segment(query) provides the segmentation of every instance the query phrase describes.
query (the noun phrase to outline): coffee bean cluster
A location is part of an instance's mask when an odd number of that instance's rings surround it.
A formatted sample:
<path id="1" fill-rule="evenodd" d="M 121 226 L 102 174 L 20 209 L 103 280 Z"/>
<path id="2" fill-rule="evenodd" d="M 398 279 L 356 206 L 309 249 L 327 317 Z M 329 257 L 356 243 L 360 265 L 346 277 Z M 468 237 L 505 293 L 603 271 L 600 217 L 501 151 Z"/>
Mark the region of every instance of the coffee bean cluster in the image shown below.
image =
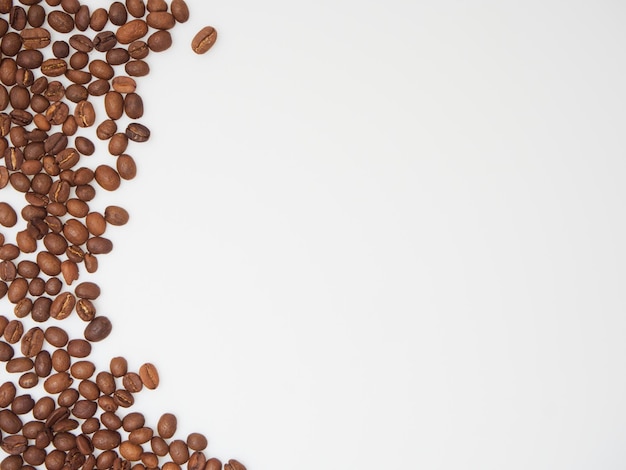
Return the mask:
<path id="1" fill-rule="evenodd" d="M 10 187 L 24 198 L 19 212 L 7 202 L 0 202 L 0 297 L 11 304 L 12 315 L 0 315 L 0 361 L 5 364 L 7 380 L 0 380 L 0 447 L 5 454 L 0 463 L 0 470 L 43 468 L 50 470 L 135 469 L 246 470 L 240 462 L 231 459 L 225 464 L 208 454 L 206 436 L 193 432 L 184 439 L 177 436 L 177 417 L 165 412 L 153 423 L 139 411 L 132 411 L 137 393 L 159 386 L 159 374 L 154 364 L 145 362 L 134 371 L 125 357 L 115 356 L 104 369 L 89 359 L 93 344 L 106 339 L 112 331 L 112 320 L 96 311 L 101 288 L 88 277 L 98 270 L 98 259 L 113 250 L 113 242 L 105 236 L 110 227 L 123 226 L 130 220 L 128 210 L 113 204 L 96 211 L 94 201 L 99 191 L 112 192 L 137 175 L 137 163 L 129 153 L 133 145 L 150 140 L 150 129 L 141 122 L 145 106 L 137 90 L 139 78 L 149 74 L 151 56 L 172 46 L 171 29 L 189 19 L 189 9 L 184 0 L 131 0 L 111 2 L 109 8 L 91 8 L 77 0 L 0 0 L 0 188 Z M 192 51 L 203 55 L 213 46 L 218 33 L 209 25 L 198 32 L 191 41 Z M 58 322 L 65 320 L 84 322 L 81 336 L 73 337 Z M 103 162 L 94 156 L 104 154 L 110 159 Z"/>

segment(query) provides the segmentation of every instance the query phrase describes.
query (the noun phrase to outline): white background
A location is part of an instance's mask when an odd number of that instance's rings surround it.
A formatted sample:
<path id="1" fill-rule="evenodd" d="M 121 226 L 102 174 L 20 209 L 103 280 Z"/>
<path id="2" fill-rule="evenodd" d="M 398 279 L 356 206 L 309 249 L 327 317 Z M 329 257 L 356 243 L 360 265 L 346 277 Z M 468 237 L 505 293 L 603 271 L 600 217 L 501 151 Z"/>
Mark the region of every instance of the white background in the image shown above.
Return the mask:
<path id="1" fill-rule="evenodd" d="M 173 29 L 174 48 L 149 58 L 152 74 L 138 85 L 147 110 L 141 121 L 153 130 L 150 142 L 128 147 L 139 165 L 139 175 L 116 192 L 99 195 L 98 205 L 121 204 L 132 214 L 129 225 L 106 231 L 116 245 L 112 254 L 100 257 L 98 310 L 114 321 L 114 333 L 94 350 L 104 368 L 113 355 L 127 355 L 132 368 L 151 360 L 161 372 L 161 388 L 138 395 L 136 407 L 152 420 L 165 411 L 177 414 L 180 435 L 199 430 L 209 437 L 209 453 L 225 461 L 235 457 L 252 470 L 376 469 L 483 470 L 623 469 L 626 462 L 626 363 L 624 178 L 626 5 L 619 1 L 569 2 L 553 0 L 427 1 L 189 1 L 193 19 Z M 198 57 L 188 47 L 195 32 L 207 24 L 218 29 L 218 41 L 208 54 Z"/>

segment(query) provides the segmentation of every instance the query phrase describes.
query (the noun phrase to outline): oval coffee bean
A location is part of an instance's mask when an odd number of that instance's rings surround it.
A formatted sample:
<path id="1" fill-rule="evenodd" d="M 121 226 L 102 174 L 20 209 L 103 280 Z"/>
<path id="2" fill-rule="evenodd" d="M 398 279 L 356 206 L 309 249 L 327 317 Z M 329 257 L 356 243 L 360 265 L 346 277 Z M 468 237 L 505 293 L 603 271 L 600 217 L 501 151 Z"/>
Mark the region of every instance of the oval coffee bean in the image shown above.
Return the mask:
<path id="1" fill-rule="evenodd" d="M 158 371 L 154 364 L 150 363 L 144 363 L 139 369 L 139 375 L 145 387 L 149 389 L 156 389 L 158 386 L 160 381 Z"/>
<path id="2" fill-rule="evenodd" d="M 145 126 L 139 123 L 130 123 L 127 127 L 125 133 L 127 137 L 131 140 L 135 142 L 145 142 L 149 140 L 150 136 L 150 130 Z"/>
<path id="3" fill-rule="evenodd" d="M 175 415 L 171 413 L 164 413 L 159 419 L 157 425 L 157 431 L 160 437 L 164 439 L 169 439 L 173 437 L 176 432 L 177 428 L 177 419 Z"/>
<path id="4" fill-rule="evenodd" d="M 97 316 L 86 326 L 84 333 L 85 338 L 89 341 L 94 342 L 99 342 L 108 337 L 112 330 L 112 325 L 110 321 L 107 317 L 101 316 Z"/>
<path id="5" fill-rule="evenodd" d="M 116 37 L 118 42 L 122 44 L 129 44 L 143 37 L 147 34 L 148 30 L 148 26 L 146 22 L 141 19 L 134 19 L 119 27 L 116 33 Z"/>
<path id="6" fill-rule="evenodd" d="M 203 54 L 209 51 L 216 41 L 217 37 L 217 32 L 214 28 L 210 26 L 206 26 L 199 31 L 194 37 L 191 44 L 192 49 L 195 53 L 199 54 Z"/>
<path id="7" fill-rule="evenodd" d="M 15 211 L 8 203 L 4 202 L 0 202 L 0 224 L 6 227 L 13 227 L 17 222 L 17 215 Z"/>

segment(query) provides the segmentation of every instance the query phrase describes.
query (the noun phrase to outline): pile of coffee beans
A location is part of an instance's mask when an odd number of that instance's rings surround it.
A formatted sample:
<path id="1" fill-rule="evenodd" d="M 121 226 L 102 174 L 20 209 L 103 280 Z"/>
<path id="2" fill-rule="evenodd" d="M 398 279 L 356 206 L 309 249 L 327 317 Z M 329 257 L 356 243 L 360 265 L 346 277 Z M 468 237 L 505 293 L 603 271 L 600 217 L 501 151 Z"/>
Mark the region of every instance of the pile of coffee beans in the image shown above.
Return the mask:
<path id="1" fill-rule="evenodd" d="M 129 222 L 128 210 L 111 204 L 98 212 L 93 202 L 100 190 L 114 191 L 137 174 L 136 160 L 128 153 L 133 145 L 150 140 L 150 129 L 140 121 L 144 113 L 144 102 L 138 92 L 138 81 L 149 73 L 152 54 L 167 50 L 172 44 L 171 29 L 189 19 L 189 9 L 184 0 L 131 0 L 111 2 L 108 8 L 93 8 L 76 0 L 0 0 L 0 156 L 0 188 L 11 187 L 24 201 L 18 211 L 8 202 L 0 202 L 0 297 L 9 301 L 13 314 L 0 315 L 0 360 L 7 370 L 0 382 L 0 447 L 3 453 L 0 470 L 43 468 L 50 470 L 101 469 L 246 470 L 241 463 L 233 459 L 224 464 L 208 453 L 206 436 L 194 432 L 183 438 L 177 435 L 177 417 L 165 412 L 150 425 L 150 418 L 133 409 L 136 393 L 159 386 L 159 374 L 154 364 L 146 363 L 132 371 L 126 358 L 114 354 L 107 366 L 99 366 L 90 359 L 93 344 L 104 340 L 112 332 L 112 320 L 96 311 L 101 287 L 88 279 L 98 268 L 98 259 L 114 249 L 106 231 Z M 209 25 L 193 36 L 192 51 L 203 55 L 214 45 L 218 33 Z M 63 320 L 85 322 L 76 338 L 58 323 Z M 90 156 L 105 153 L 111 163 L 103 163 Z"/>

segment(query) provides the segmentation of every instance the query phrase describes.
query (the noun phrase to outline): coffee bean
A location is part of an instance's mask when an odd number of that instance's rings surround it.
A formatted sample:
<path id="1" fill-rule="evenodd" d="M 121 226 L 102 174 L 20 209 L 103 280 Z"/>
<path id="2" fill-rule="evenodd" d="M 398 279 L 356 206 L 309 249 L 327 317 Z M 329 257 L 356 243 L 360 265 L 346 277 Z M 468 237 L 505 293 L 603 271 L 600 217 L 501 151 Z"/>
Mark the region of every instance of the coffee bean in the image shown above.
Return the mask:
<path id="1" fill-rule="evenodd" d="M 171 5 L 170 4 L 172 14 L 178 23 L 183 23 L 187 22 L 190 16 L 189 8 L 184 0 L 172 0 Z"/>
<path id="2" fill-rule="evenodd" d="M 119 27 L 116 33 L 116 37 L 118 42 L 122 44 L 129 44 L 134 41 L 138 40 L 146 35 L 148 31 L 148 24 L 144 20 L 140 19 L 134 19 Z"/>
<path id="3" fill-rule="evenodd" d="M 5 438 L 0 442 L 0 446 L 7 454 L 12 455 L 18 455 L 24 453 L 28 446 L 28 440 L 24 436 L 18 435 L 12 435 Z M 5 424 L 8 428 L 9 422 L 3 420 L 7 419 L 2 417 L 2 413 L 9 411 L 4 409 L 0 414 L 0 427 L 7 432 L 11 432 L 5 429 Z M 15 426 L 11 426 L 10 429 L 15 429 Z M 19 432 L 18 428 L 15 432 Z"/>
<path id="4" fill-rule="evenodd" d="M 76 28 L 80 31 L 85 31 L 90 27 L 91 17 L 88 5 L 81 5 L 78 10 L 75 14 L 75 24 Z"/>
<path id="5" fill-rule="evenodd" d="M 89 341 L 94 342 L 99 342 L 108 337 L 112 329 L 112 325 L 110 321 L 107 317 L 101 316 L 97 316 L 86 326 L 84 333 L 85 338 Z"/>
<path id="6" fill-rule="evenodd" d="M 64 371 L 53 374 L 45 380 L 43 386 L 47 393 L 53 394 L 57 394 L 65 390 L 73 383 L 73 378 L 66 372 Z M 53 365 L 54 363 L 54 354 L 53 356 Z"/>
<path id="7" fill-rule="evenodd" d="M 198 54 L 203 54 L 207 52 L 213 46 L 216 41 L 217 37 L 217 32 L 214 28 L 210 26 L 206 26 L 199 31 L 194 37 L 191 45 L 194 52 Z"/>
<path id="8" fill-rule="evenodd" d="M 97 167 L 95 171 L 95 178 L 99 185 L 104 189 L 108 191 L 113 191 L 119 188 L 121 182 L 120 177 L 116 170 L 106 164 L 102 164 Z"/>
<path id="9" fill-rule="evenodd" d="M 146 58 L 150 54 L 150 50 L 146 42 L 142 40 L 133 41 L 128 47 L 128 50 L 130 57 L 137 60 Z"/>
<path id="10" fill-rule="evenodd" d="M 164 413 L 159 419 L 157 425 L 157 431 L 160 437 L 164 439 L 169 439 L 173 437 L 176 432 L 177 428 L 177 419 L 175 415 L 171 413 Z"/>
<path id="11" fill-rule="evenodd" d="M 169 449 L 169 453 L 171 458 L 173 462 L 179 465 L 182 465 L 188 462 L 189 456 L 189 450 L 185 441 L 179 439 L 175 439 L 170 442 Z"/>
<path id="12" fill-rule="evenodd" d="M 71 32 L 74 28 L 74 21 L 72 17 L 68 14 L 62 11 L 54 10 L 48 14 L 47 19 L 48 23 L 52 29 L 58 32 L 63 33 L 67 33 Z"/>
<path id="13" fill-rule="evenodd" d="M 96 115 L 93 105 L 87 100 L 83 100 L 76 105 L 75 112 L 74 116 L 79 127 L 91 127 L 95 123 L 95 119 Z"/>
<path id="14" fill-rule="evenodd" d="M 12 207 L 8 203 L 4 202 L 0 202 L 0 224 L 6 227 L 13 227 L 17 222 L 17 215 Z"/>
<path id="15" fill-rule="evenodd" d="M 26 357 L 35 357 L 42 349 L 44 342 L 44 333 L 42 329 L 38 327 L 33 327 L 27 331 L 25 335 L 21 338 L 21 350 L 22 354 Z"/>
<path id="16" fill-rule="evenodd" d="M 150 137 L 150 130 L 145 126 L 139 123 L 130 123 L 127 127 L 125 132 L 127 137 L 131 140 L 135 142 L 146 142 Z"/>
<path id="17" fill-rule="evenodd" d="M 58 349 L 53 352 L 51 356 L 52 364 L 53 369 L 59 372 L 64 372 L 68 371 L 71 364 L 71 359 L 69 353 L 64 349 Z"/>
<path id="18" fill-rule="evenodd" d="M 152 52 L 161 52 L 166 50 L 170 48 L 172 44 L 172 39 L 171 35 L 169 31 L 161 30 L 162 31 L 157 31 L 148 37 L 147 42 L 148 46 Z"/>
<path id="19" fill-rule="evenodd" d="M 58 295 L 52 302 L 50 309 L 50 316 L 55 319 L 62 320 L 68 317 L 71 313 L 75 306 L 76 300 L 73 294 L 67 292 Z"/>
<path id="20" fill-rule="evenodd" d="M 238 461 L 233 459 L 230 459 L 228 463 L 224 465 L 224 470 L 246 470 L 246 467 Z"/>
<path id="21" fill-rule="evenodd" d="M 198 433 L 192 433 L 188 435 L 186 442 L 189 448 L 195 451 L 201 451 L 205 449 L 208 445 L 208 441 L 206 437 L 202 434 Z"/>
<path id="22" fill-rule="evenodd" d="M 163 0 L 147 0 L 147 8 L 148 12 L 150 12 L 167 11 L 168 7 L 167 1 Z"/>
<path id="23" fill-rule="evenodd" d="M 29 49 L 41 49 L 46 47 L 50 45 L 50 41 L 51 37 L 49 31 L 44 28 L 33 28 L 21 31 L 20 35 L 22 39 L 22 44 L 24 48 Z"/>
<path id="24" fill-rule="evenodd" d="M 115 156 L 123 154 L 127 150 L 129 139 L 126 133 L 117 133 L 109 140 L 108 150 L 110 154 Z"/>
<path id="25" fill-rule="evenodd" d="M 121 443 L 121 437 L 119 432 L 114 431 L 108 430 L 99 430 L 94 433 L 92 439 L 92 443 L 95 448 L 101 450 L 111 450 L 117 448 Z"/>
<path id="26" fill-rule="evenodd" d="M 73 357 L 78 358 L 86 358 L 91 352 L 91 345 L 88 341 L 81 339 L 73 339 L 68 342 L 67 349 L 68 353 Z"/>
<path id="27" fill-rule="evenodd" d="M 142 60 L 131 60 L 125 64 L 125 70 L 128 75 L 137 77 L 141 77 L 145 76 L 149 74 L 150 70 L 148 63 Z"/>

